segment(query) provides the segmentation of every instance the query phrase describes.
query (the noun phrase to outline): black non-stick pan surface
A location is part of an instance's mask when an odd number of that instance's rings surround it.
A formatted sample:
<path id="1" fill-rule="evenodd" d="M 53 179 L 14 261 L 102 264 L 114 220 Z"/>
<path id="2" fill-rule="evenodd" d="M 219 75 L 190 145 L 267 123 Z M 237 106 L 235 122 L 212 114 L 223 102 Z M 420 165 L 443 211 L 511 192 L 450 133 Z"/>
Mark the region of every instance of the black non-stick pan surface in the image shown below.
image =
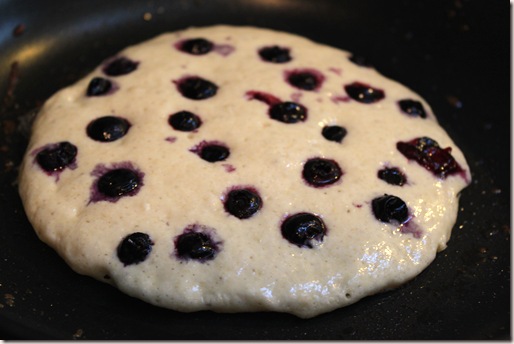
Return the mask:
<path id="1" fill-rule="evenodd" d="M 0 339 L 349 339 L 510 339 L 510 7 L 507 1 L 491 0 L 404 1 L 344 0 L 240 0 L 112 1 L 100 0 L 78 1 L 0 0 L 0 324 Z M 423 273 L 399 289 L 366 298 L 351 306 L 307 320 L 277 313 L 218 314 L 208 311 L 186 314 L 162 309 L 124 295 L 108 285 L 75 273 L 48 247 L 37 239 L 24 213 L 16 188 L 17 167 L 27 143 L 26 115 L 59 89 L 79 79 L 103 60 L 127 45 L 139 42 L 166 31 L 220 23 L 259 26 L 291 32 L 362 55 L 382 73 L 411 87 L 431 104 L 442 125 L 464 152 L 471 168 L 473 183 L 462 193 L 459 216 L 448 246 Z"/>

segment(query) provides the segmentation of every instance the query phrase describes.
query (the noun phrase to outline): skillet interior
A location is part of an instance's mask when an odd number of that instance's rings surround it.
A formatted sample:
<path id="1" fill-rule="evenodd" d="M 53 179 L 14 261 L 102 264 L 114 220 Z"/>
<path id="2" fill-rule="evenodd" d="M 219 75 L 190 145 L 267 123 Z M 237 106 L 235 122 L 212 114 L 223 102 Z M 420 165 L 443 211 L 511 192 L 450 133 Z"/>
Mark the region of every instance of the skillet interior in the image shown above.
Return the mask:
<path id="1" fill-rule="evenodd" d="M 496 2 L 390 1 L 286 0 L 92 1 L 84 2 L 58 1 L 48 2 L 11 0 L 0 2 L 0 126 L 1 198 L 0 215 L 0 337 L 25 339 L 404 339 L 510 339 L 510 92 L 509 8 Z M 54 92 L 80 78 L 104 59 L 124 47 L 166 31 L 220 23 L 261 26 L 292 32 L 365 56 L 384 74 L 414 89 L 430 103 L 443 126 L 466 154 L 475 181 L 462 193 L 459 217 L 448 247 L 421 275 L 399 289 L 367 298 L 351 306 L 308 320 L 301 320 L 289 315 L 270 313 L 240 314 L 218 314 L 207 312 L 185 314 L 158 308 L 126 296 L 109 286 L 72 272 L 52 250 L 38 240 L 26 218 L 15 185 L 18 164 L 26 146 L 25 114 L 38 106 Z M 152 16 L 145 21 L 145 12 Z"/>

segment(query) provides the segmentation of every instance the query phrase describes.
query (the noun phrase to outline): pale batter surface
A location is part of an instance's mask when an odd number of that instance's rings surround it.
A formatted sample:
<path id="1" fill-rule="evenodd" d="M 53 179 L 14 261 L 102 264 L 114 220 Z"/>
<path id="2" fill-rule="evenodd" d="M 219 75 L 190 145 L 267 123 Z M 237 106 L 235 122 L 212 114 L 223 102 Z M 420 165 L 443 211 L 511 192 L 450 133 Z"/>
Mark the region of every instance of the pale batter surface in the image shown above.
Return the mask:
<path id="1" fill-rule="evenodd" d="M 351 304 L 366 296 L 395 287 L 413 278 L 431 263 L 437 252 L 445 248 L 457 216 L 459 192 L 470 182 L 470 172 L 462 153 L 438 123 L 429 105 L 413 91 L 379 74 L 374 68 L 354 62 L 351 54 L 291 34 L 249 27 L 214 26 L 163 34 L 146 42 L 127 48 L 108 60 L 75 84 L 62 90 L 48 100 L 36 118 L 27 152 L 21 167 L 19 189 L 27 215 L 40 239 L 55 249 L 75 271 L 112 284 L 129 295 L 160 306 L 182 311 L 212 310 L 222 312 L 273 311 L 287 312 L 306 318 Z M 231 199 L 230 192 L 244 190 L 251 198 Z M 304 214 L 295 223 L 295 214 Z"/>

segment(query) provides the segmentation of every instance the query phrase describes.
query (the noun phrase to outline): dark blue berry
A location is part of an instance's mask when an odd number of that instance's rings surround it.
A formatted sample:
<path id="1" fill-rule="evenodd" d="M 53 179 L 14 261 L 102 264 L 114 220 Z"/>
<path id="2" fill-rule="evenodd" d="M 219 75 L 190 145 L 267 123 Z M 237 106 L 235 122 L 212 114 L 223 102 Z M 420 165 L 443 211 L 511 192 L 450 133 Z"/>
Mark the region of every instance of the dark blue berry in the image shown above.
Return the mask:
<path id="1" fill-rule="evenodd" d="M 188 111 L 181 111 L 174 114 L 170 115 L 168 122 L 175 130 L 189 132 L 198 129 L 202 123 L 200 117 Z"/>
<path id="2" fill-rule="evenodd" d="M 242 189 L 234 189 L 228 193 L 224 204 L 227 212 L 231 214 L 240 219 L 245 219 L 249 218 L 259 211 L 262 206 L 262 200 L 257 191 L 251 188 L 246 188 Z"/>
<path id="3" fill-rule="evenodd" d="M 405 222 L 409 219 L 408 208 L 405 202 L 400 198 L 396 196 L 384 194 L 384 196 L 377 197 L 372 200 L 372 210 L 375 217 L 379 220 L 383 222 L 396 224 L 400 224 Z"/>
<path id="4" fill-rule="evenodd" d="M 343 173 L 337 162 L 328 159 L 320 158 L 312 158 L 305 163 L 303 168 L 302 175 L 306 182 L 312 186 L 316 187 L 320 187 L 327 186 L 336 182 L 339 180 Z"/>
<path id="5" fill-rule="evenodd" d="M 297 213 L 286 218 L 281 226 L 281 232 L 283 237 L 291 243 L 298 246 L 298 247 L 313 248 L 315 244 L 314 241 L 322 242 L 327 230 L 325 225 L 321 218 L 315 215 L 308 213 Z"/>
<path id="6" fill-rule="evenodd" d="M 214 259 L 219 251 L 219 243 L 215 242 L 209 234 L 197 231 L 193 228 L 189 228 L 175 239 L 175 248 L 177 257 L 187 260 L 191 259 L 202 262 Z"/>
<path id="7" fill-rule="evenodd" d="M 269 114 L 272 119 L 285 123 L 296 123 L 301 121 L 305 121 L 307 117 L 307 109 L 302 105 L 297 103 L 291 102 L 285 101 L 287 102 L 282 102 L 272 105 L 269 110 Z"/>
<path id="8" fill-rule="evenodd" d="M 262 47 L 258 52 L 261 58 L 265 61 L 275 63 L 283 63 L 287 62 L 291 60 L 290 49 L 281 47 L 274 45 L 276 46 Z"/>
<path id="9" fill-rule="evenodd" d="M 385 94 L 383 90 L 371 87 L 372 86 L 362 83 L 358 82 L 354 82 L 354 83 L 346 85 L 344 87 L 348 95 L 353 99 L 359 102 L 364 103 L 374 103 L 384 98 Z"/>
<path id="10" fill-rule="evenodd" d="M 132 72 L 137 68 L 139 63 L 131 60 L 125 57 L 119 57 L 112 61 L 107 64 L 103 69 L 104 73 L 110 76 L 119 76 L 128 74 Z"/>
<path id="11" fill-rule="evenodd" d="M 104 116 L 106 117 L 101 117 L 94 120 L 88 125 L 86 130 L 89 137 L 94 140 L 102 142 L 109 142 L 117 140 L 121 138 L 126 135 L 128 131 L 131 126 L 129 122 L 125 119 L 120 117 L 110 116 Z"/>
<path id="12" fill-rule="evenodd" d="M 209 53 L 214 47 L 213 43 L 203 38 L 197 38 L 193 39 L 190 39 L 180 42 L 179 49 L 184 52 L 194 55 L 203 55 Z"/>
<path id="13" fill-rule="evenodd" d="M 385 168 L 380 170 L 379 170 L 377 175 L 379 179 L 383 180 L 389 184 L 394 185 L 403 186 L 406 182 L 406 176 L 397 168 Z"/>
<path id="14" fill-rule="evenodd" d="M 421 102 L 415 100 L 407 99 L 403 99 L 405 100 L 400 100 L 398 103 L 402 111 L 410 116 L 417 117 L 426 118 L 427 116 L 423 106 Z"/>
<path id="15" fill-rule="evenodd" d="M 322 136 L 326 139 L 330 141 L 341 143 L 344 138 L 347 134 L 347 130 L 343 127 L 335 125 L 331 126 L 325 126 L 322 130 Z"/>
<path id="16" fill-rule="evenodd" d="M 125 266 L 139 263 L 144 261 L 152 251 L 152 247 L 154 244 L 149 235 L 144 233 L 139 232 L 135 232 L 125 237 L 120 243 L 117 248 L 117 254 L 118 258 Z"/>
<path id="17" fill-rule="evenodd" d="M 87 96 L 97 96 L 104 95 L 110 91 L 112 87 L 112 84 L 110 80 L 104 78 L 98 77 L 94 77 L 90 82 L 87 89 Z"/>
<path id="18" fill-rule="evenodd" d="M 216 95 L 218 89 L 217 85 L 209 81 L 199 77 L 188 77 L 180 80 L 177 84 L 178 89 L 181 94 L 185 97 L 189 99 L 196 100 L 201 100 L 210 98 Z"/>
<path id="19" fill-rule="evenodd" d="M 442 149 L 436 141 L 427 137 L 420 137 L 407 142 L 397 142 L 397 149 L 408 159 L 415 161 L 436 176 L 444 179 L 449 175 L 463 172 L 462 168 L 456 161 L 451 154 L 451 148 Z"/>
<path id="20" fill-rule="evenodd" d="M 207 144 L 200 149 L 199 156 L 204 160 L 210 162 L 214 162 L 226 160 L 229 156 L 230 152 L 228 148 L 222 145 L 214 144 Z"/>
<path id="21" fill-rule="evenodd" d="M 65 141 L 54 144 L 48 146 L 37 154 L 36 159 L 37 162 L 44 171 L 50 172 L 63 170 L 66 167 L 74 163 L 77 153 L 77 146 Z"/>
<path id="22" fill-rule="evenodd" d="M 97 183 L 97 187 L 99 192 L 104 195 L 112 198 L 119 197 L 127 195 L 131 195 L 135 191 L 141 186 L 141 182 L 140 177 L 138 173 L 130 169 L 124 168 L 118 168 L 107 172 L 100 177 Z"/>
<path id="23" fill-rule="evenodd" d="M 286 78 L 288 82 L 293 86 L 300 89 L 310 91 L 317 90 L 321 85 L 325 77 L 319 72 L 315 70 L 309 69 L 298 69 L 296 70 L 286 72 Z"/>

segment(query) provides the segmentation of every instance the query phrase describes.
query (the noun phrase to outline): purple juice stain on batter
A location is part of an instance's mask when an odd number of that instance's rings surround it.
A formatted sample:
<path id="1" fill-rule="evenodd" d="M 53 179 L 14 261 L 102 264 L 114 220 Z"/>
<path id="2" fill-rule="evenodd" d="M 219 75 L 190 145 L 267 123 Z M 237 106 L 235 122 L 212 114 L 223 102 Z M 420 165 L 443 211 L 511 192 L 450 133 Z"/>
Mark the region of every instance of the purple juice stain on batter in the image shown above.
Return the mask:
<path id="1" fill-rule="evenodd" d="M 144 184 L 143 182 L 144 174 L 129 161 L 114 163 L 109 166 L 102 164 L 98 164 L 91 173 L 92 176 L 96 177 L 90 189 L 90 198 L 89 203 L 95 203 L 101 201 L 105 201 L 115 203 L 121 198 L 127 196 L 131 197 L 136 195 Z"/>
<path id="2" fill-rule="evenodd" d="M 341 76 L 342 72 L 342 69 L 340 68 L 334 67 L 330 67 L 328 70 L 333 73 L 339 76 Z"/>
<path id="3" fill-rule="evenodd" d="M 235 51 L 235 47 L 231 45 L 227 44 L 216 44 L 214 47 L 214 52 L 215 52 L 222 56 L 226 57 L 233 53 Z"/>
<path id="4" fill-rule="evenodd" d="M 250 90 L 252 91 L 246 91 L 245 96 L 250 100 L 257 100 L 263 102 L 269 106 L 272 106 L 278 104 L 282 102 L 281 99 L 271 94 L 266 92 Z"/>
<path id="5" fill-rule="evenodd" d="M 421 238 L 423 234 L 423 230 L 419 227 L 420 226 L 413 221 L 412 220 L 413 216 L 411 216 L 407 221 L 400 226 L 400 232 L 403 234 L 411 234 L 417 239 Z"/>
<path id="6" fill-rule="evenodd" d="M 222 166 L 226 169 L 224 170 L 228 173 L 231 173 L 235 171 L 236 171 L 236 169 L 233 165 L 229 164 L 222 164 Z"/>

